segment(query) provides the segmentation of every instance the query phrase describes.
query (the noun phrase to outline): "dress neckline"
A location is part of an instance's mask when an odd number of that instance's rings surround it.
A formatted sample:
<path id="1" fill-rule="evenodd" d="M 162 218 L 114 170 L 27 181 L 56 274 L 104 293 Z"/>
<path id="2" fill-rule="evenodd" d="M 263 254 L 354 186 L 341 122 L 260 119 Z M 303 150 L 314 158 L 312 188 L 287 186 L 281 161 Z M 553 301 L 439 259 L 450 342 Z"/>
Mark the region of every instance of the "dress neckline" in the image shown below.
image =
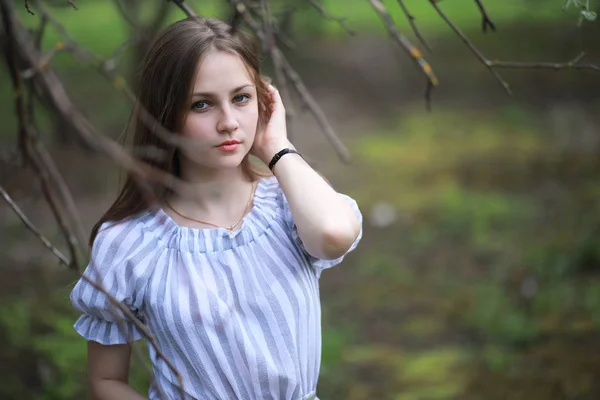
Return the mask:
<path id="1" fill-rule="evenodd" d="M 254 194 L 252 207 L 242 220 L 237 230 L 230 231 L 225 228 L 209 227 L 202 228 L 196 227 L 188 227 L 180 225 L 161 207 L 148 211 L 146 215 L 142 217 L 142 222 L 147 230 L 156 236 L 159 241 L 171 248 L 186 252 L 207 252 L 224 250 L 251 242 L 267 230 L 271 223 L 276 212 L 276 197 L 278 184 L 275 177 L 266 177 L 258 180 Z"/>

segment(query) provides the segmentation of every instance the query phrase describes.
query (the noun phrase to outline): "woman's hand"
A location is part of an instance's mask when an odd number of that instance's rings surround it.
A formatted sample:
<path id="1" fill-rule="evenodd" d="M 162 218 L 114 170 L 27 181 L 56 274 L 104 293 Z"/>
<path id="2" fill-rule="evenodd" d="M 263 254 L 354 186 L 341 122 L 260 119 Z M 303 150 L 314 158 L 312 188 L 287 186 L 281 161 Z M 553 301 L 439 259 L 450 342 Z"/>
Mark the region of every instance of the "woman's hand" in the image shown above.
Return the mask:
<path id="1" fill-rule="evenodd" d="M 268 107 L 270 107 L 271 115 L 269 120 L 266 126 L 258 129 L 250 153 L 256 156 L 267 165 L 275 154 L 279 151 L 287 147 L 294 148 L 287 138 L 286 117 L 285 109 L 280 95 L 277 89 L 272 85 L 268 85 L 269 102 Z"/>

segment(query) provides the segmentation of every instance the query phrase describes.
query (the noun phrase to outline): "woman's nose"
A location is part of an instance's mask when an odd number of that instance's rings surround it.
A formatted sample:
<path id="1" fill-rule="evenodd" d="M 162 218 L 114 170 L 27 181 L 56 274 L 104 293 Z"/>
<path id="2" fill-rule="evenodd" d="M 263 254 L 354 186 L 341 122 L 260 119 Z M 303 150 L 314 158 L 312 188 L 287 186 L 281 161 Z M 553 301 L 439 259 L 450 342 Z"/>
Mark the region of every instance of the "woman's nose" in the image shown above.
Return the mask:
<path id="1" fill-rule="evenodd" d="M 220 118 L 218 122 L 217 130 L 221 133 L 227 133 L 235 131 L 239 128 L 239 124 L 237 120 L 234 115 L 233 111 L 230 106 L 224 106 L 221 112 Z"/>

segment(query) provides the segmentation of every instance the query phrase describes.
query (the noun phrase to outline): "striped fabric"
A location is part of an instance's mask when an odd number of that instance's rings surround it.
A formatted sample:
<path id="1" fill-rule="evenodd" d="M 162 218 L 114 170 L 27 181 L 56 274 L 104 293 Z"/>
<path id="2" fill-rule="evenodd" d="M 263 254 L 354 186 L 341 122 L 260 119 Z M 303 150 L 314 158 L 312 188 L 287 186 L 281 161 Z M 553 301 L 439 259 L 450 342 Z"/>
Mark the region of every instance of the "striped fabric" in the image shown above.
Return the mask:
<path id="1" fill-rule="evenodd" d="M 244 219 L 240 229 L 231 233 L 224 229 L 195 229 L 178 226 L 161 208 L 155 212 L 148 211 L 135 218 L 116 224 L 103 224 L 92 249 L 92 258 L 85 274 L 95 280 L 96 270 L 103 286 L 138 317 L 154 335 L 159 347 L 182 376 L 187 399 L 218 400 L 302 400 L 315 399 L 321 354 L 321 317 L 318 280 L 322 271 L 341 262 L 344 257 L 334 260 L 315 259 L 306 252 L 296 231 L 287 201 L 275 177 L 261 179 L 256 188 L 253 208 Z M 71 304 L 83 313 L 74 326 L 76 331 L 86 339 L 108 345 L 126 343 L 143 337 L 133 324 L 124 320 L 123 315 L 112 307 L 105 296 L 81 279 L 71 293 Z M 148 393 L 150 399 L 181 399 L 177 378 L 162 360 L 158 360 L 153 348 L 148 345 L 153 368 L 153 382 Z M 362 217 L 355 201 L 344 194 L 339 194 L 351 204 L 362 225 Z M 362 230 L 350 250 L 356 247 L 362 235 Z"/>

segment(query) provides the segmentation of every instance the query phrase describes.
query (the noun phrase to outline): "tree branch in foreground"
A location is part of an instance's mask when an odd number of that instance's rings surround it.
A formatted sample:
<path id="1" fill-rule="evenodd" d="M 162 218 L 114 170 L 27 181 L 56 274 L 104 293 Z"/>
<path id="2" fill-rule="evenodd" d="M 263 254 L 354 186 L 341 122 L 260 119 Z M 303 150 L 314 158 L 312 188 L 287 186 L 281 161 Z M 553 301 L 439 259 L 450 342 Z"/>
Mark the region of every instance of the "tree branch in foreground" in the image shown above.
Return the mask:
<path id="1" fill-rule="evenodd" d="M 437 86 L 439 83 L 438 79 L 429 63 L 424 59 L 420 50 L 411 43 L 409 39 L 397 30 L 392 18 L 383 4 L 380 0 L 369 0 L 370 4 L 383 22 L 390 36 L 413 60 L 425 76 L 427 80 L 427 83 L 425 93 L 425 98 L 427 107 L 430 108 L 430 96 L 433 88 Z"/>

